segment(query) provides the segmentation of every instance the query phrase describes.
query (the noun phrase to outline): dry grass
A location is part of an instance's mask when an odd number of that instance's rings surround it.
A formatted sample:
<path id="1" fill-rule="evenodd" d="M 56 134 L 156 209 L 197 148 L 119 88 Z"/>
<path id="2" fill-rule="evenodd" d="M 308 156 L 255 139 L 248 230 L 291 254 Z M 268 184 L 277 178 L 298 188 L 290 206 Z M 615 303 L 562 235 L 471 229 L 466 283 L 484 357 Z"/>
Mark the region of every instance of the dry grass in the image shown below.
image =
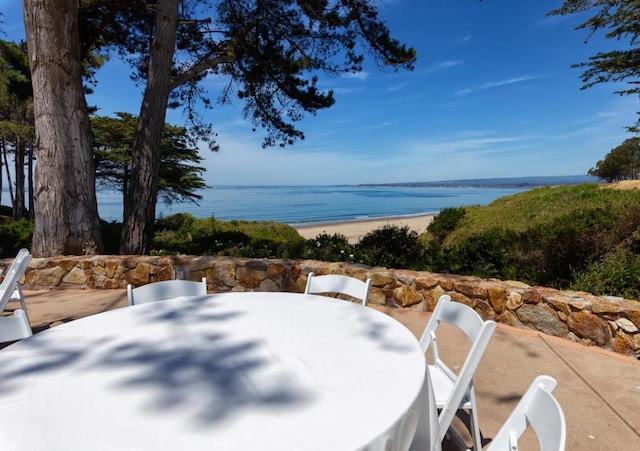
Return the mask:
<path id="1" fill-rule="evenodd" d="M 640 180 L 625 180 L 623 181 L 617 182 L 609 184 L 604 184 L 600 185 L 604 188 L 607 188 L 623 190 L 631 190 L 640 189 Z"/>

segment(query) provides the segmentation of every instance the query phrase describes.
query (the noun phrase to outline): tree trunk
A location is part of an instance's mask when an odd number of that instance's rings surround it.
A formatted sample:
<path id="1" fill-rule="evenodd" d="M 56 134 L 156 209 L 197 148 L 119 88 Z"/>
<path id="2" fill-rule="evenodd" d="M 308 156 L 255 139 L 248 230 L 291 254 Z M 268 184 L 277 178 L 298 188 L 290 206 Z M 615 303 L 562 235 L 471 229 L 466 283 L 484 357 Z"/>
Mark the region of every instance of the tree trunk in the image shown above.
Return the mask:
<path id="1" fill-rule="evenodd" d="M 34 148 L 31 142 L 28 147 L 27 177 L 28 181 L 28 203 L 29 219 L 33 221 L 35 220 L 34 209 L 34 171 L 33 158 Z"/>
<path id="2" fill-rule="evenodd" d="M 35 125 L 35 146 L 37 150 L 34 197 L 35 223 L 31 253 L 36 257 L 49 257 L 59 255 L 71 255 L 94 254 L 102 250 L 95 189 L 95 174 L 92 149 L 92 139 L 87 106 L 83 91 L 80 58 L 77 0 L 23 0 L 23 4 L 30 69 L 32 77 Z"/>
<path id="3" fill-rule="evenodd" d="M 4 161 L 6 161 L 6 143 L 4 139 L 0 137 L 0 205 L 2 205 L 2 197 L 4 181 L 4 177 L 2 171 L 2 170 L 4 166 Z"/>
<path id="4" fill-rule="evenodd" d="M 2 165 L 5 170 L 7 180 L 7 184 L 10 198 L 10 203 L 12 207 L 14 204 L 14 200 L 13 185 L 8 157 L 7 153 L 6 148 L 2 155 L 3 160 Z"/>
<path id="5" fill-rule="evenodd" d="M 24 169 L 26 144 L 22 138 L 18 137 L 16 140 L 15 155 L 15 163 L 14 167 L 16 188 L 15 199 L 13 205 L 13 219 L 15 220 L 23 218 L 25 205 L 24 201 L 25 181 Z"/>
<path id="6" fill-rule="evenodd" d="M 166 0 L 157 3 L 156 26 L 150 54 L 147 83 L 138 120 L 137 128 L 133 146 L 133 154 L 131 182 L 125 198 L 123 227 L 120 246 L 121 254 L 145 255 L 150 252 L 155 216 L 161 155 L 160 146 L 170 90 L 170 76 L 175 48 L 179 0 Z"/>

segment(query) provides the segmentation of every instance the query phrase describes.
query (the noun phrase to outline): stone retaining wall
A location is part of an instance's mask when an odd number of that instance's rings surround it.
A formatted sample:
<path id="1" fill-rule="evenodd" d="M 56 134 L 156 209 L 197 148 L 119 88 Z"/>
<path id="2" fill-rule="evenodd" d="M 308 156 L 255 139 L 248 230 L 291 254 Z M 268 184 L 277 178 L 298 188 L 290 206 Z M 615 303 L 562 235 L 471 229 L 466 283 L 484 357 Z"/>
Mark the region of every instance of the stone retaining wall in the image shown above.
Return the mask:
<path id="1" fill-rule="evenodd" d="M 432 311 L 441 294 L 449 294 L 453 300 L 472 306 L 482 317 L 513 326 L 537 330 L 544 333 L 634 356 L 640 354 L 640 302 L 618 298 L 595 296 L 587 293 L 562 291 L 515 282 L 482 279 L 475 277 L 370 267 L 308 260 L 244 259 L 226 257 L 172 256 L 159 257 L 137 256 L 91 256 L 87 257 L 61 257 L 32 260 L 23 280 L 25 289 L 124 289 L 129 282 L 135 286 L 172 278 L 198 280 L 203 276 L 207 278 L 209 292 L 234 291 L 276 291 L 303 292 L 309 271 L 318 274 L 338 273 L 364 279 L 368 277 L 373 280 L 368 302 L 419 311 Z M 11 260 L 0 261 L 0 267 L 6 268 Z"/>

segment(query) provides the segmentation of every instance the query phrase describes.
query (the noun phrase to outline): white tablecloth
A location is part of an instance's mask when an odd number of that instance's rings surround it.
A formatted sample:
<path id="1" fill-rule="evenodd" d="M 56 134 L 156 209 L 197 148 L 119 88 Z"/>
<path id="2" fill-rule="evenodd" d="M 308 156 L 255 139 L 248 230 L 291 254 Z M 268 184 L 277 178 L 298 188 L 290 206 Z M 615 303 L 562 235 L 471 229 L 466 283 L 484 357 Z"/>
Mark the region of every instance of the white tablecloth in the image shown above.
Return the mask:
<path id="1" fill-rule="evenodd" d="M 0 351 L 0 450 L 205 450 L 407 450 L 415 431 L 424 396 L 420 396 L 427 364 L 416 338 L 401 324 L 383 313 L 348 302 L 325 297 L 285 293 L 232 293 L 170 300 L 120 309 L 78 320 L 43 332 Z"/>

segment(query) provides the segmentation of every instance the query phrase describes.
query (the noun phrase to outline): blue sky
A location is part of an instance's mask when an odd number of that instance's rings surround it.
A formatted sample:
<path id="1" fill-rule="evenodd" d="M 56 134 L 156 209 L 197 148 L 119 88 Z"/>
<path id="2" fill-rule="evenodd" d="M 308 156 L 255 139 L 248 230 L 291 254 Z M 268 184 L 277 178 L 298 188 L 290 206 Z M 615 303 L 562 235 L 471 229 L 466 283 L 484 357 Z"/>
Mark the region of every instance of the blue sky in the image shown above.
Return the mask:
<path id="1" fill-rule="evenodd" d="M 585 44 L 586 32 L 574 29 L 585 17 L 544 17 L 547 12 L 561 5 L 561 0 L 516 1 L 500 0 L 380 0 L 379 12 L 396 38 L 416 48 L 419 57 L 414 72 L 382 71 L 370 64 L 357 76 L 323 78 L 320 87 L 335 90 L 336 105 L 300 123 L 307 139 L 287 148 L 261 149 L 263 134 L 242 118 L 240 104 L 217 106 L 206 114 L 216 129 L 221 150 L 215 154 L 203 147 L 208 185 L 275 185 L 384 183 L 503 177 L 586 174 L 588 169 L 631 135 L 624 128 L 635 122 L 639 98 L 612 94 L 619 86 L 607 84 L 581 91 L 580 70 L 569 65 L 585 61 L 597 52 L 617 48 L 597 35 Z M 111 115 L 118 110 L 138 114 L 142 89 L 129 82 L 129 69 L 122 62 L 112 61 L 98 73 L 99 86 L 88 102 L 101 108 L 99 114 Z M 20 39 L 24 34 L 19 1 L 0 7 L 5 17 L 2 27 L 10 39 Z M 170 111 L 166 121 L 180 126 L 184 121 L 180 111 Z M 210 78 L 206 86 L 215 98 L 222 83 Z"/>

